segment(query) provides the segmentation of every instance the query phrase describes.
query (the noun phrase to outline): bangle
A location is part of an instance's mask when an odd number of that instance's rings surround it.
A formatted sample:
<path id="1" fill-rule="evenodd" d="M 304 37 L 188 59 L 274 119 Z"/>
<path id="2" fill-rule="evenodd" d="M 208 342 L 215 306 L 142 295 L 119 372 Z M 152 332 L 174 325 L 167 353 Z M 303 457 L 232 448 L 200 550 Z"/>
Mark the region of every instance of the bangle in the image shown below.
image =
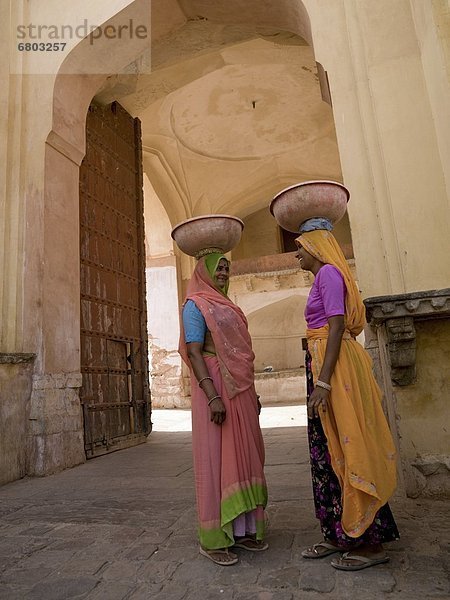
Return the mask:
<path id="1" fill-rule="evenodd" d="M 315 385 L 319 387 L 321 387 L 325 389 L 330 392 L 332 388 L 330 387 L 332 386 L 320 380 L 317 380 Z"/>
<path id="2" fill-rule="evenodd" d="M 206 380 L 209 380 L 213 381 L 212 377 L 208 376 L 201 378 L 198 382 L 199 387 L 201 387 L 202 382 Z"/>
<path id="3" fill-rule="evenodd" d="M 208 403 L 208 407 L 215 399 L 221 398 L 221 396 L 220 395 L 216 395 L 214 396 L 210 399 L 209 399 Z"/>

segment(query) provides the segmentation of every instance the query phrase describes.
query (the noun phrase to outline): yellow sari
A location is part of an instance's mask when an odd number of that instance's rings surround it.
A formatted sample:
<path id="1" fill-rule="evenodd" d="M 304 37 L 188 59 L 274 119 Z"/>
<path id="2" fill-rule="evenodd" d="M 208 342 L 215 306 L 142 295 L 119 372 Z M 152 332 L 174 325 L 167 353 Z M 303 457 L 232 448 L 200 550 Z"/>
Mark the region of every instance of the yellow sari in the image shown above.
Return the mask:
<path id="1" fill-rule="evenodd" d="M 381 404 L 381 392 L 373 376 L 371 358 L 354 338 L 363 330 L 365 310 L 358 290 L 347 263 L 333 235 L 329 231 L 317 230 L 300 235 L 298 242 L 312 255 L 325 264 L 330 264 L 338 268 L 343 276 L 347 288 L 345 321 L 346 329 L 341 345 L 339 356 L 330 383 L 332 387 L 327 411 L 319 414 L 326 437 L 333 469 L 338 478 L 342 493 L 342 526 L 345 533 L 352 538 L 360 537 L 372 523 L 378 510 L 388 501 L 396 486 L 396 465 L 395 446 Z M 328 326 L 307 330 L 308 346 L 312 359 L 312 367 L 314 382 L 318 379 L 325 355 L 328 336 Z"/>

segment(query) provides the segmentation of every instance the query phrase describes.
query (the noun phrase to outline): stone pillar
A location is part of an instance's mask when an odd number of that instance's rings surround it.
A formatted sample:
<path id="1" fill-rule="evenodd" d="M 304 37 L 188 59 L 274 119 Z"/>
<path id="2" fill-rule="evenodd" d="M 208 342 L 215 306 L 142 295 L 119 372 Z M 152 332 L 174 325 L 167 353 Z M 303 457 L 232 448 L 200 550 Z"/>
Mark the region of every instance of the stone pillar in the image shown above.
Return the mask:
<path id="1" fill-rule="evenodd" d="M 359 281 L 364 297 L 382 294 L 398 294 L 447 286 L 450 267 L 450 253 L 441 251 L 448 243 L 450 216 L 446 184 L 450 168 L 449 144 L 445 134 L 449 129 L 447 113 L 450 102 L 450 89 L 447 78 L 448 60 L 442 50 L 436 19 L 437 3 L 403 0 L 380 0 L 374 4 L 352 0 L 319 3 L 306 0 L 305 5 L 310 16 L 315 56 L 327 72 L 331 93 L 334 118 L 344 181 L 351 194 L 348 208 Z"/>

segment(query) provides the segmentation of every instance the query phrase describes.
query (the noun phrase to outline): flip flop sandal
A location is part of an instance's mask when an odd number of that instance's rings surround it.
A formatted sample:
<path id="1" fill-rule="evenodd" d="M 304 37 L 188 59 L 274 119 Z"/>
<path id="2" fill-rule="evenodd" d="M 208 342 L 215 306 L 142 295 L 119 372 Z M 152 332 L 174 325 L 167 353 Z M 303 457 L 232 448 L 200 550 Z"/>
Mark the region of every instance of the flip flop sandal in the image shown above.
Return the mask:
<path id="1" fill-rule="evenodd" d="M 357 555 L 349 555 L 349 552 L 344 552 L 342 556 L 337 559 L 332 559 L 331 564 L 335 569 L 346 571 L 356 571 L 368 568 L 376 565 L 385 563 L 389 562 L 389 557 L 387 556 L 379 558 L 370 558 L 365 556 Z M 359 561 L 361 564 L 348 565 L 341 562 L 345 560 L 352 560 Z"/>
<path id="2" fill-rule="evenodd" d="M 301 554 L 304 558 L 313 559 L 319 559 L 333 554 L 342 552 L 342 550 L 335 546 L 325 541 L 323 541 L 313 545 L 313 546 L 303 550 Z M 326 550 L 320 551 L 319 549 L 323 548 Z"/>
<path id="3" fill-rule="evenodd" d="M 216 564 L 220 566 L 229 566 L 233 565 L 237 563 L 239 559 L 234 553 L 230 553 L 227 549 L 225 550 L 213 550 L 209 551 L 205 550 L 201 547 L 199 549 L 200 554 L 204 556 Z M 214 558 L 214 555 L 225 555 L 232 560 L 222 561 L 218 559 Z"/>
<path id="4" fill-rule="evenodd" d="M 259 552 L 267 550 L 269 546 L 268 543 L 261 540 L 257 540 L 248 537 L 244 537 L 235 542 L 234 547 L 243 549 L 252 552 Z"/>

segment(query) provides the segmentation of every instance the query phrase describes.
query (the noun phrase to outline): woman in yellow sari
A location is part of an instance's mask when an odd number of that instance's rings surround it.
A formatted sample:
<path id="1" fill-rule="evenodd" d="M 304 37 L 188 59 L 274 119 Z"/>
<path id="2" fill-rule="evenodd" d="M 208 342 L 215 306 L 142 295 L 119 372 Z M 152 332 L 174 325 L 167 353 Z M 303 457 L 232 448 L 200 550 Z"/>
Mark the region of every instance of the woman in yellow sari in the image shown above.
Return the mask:
<path id="1" fill-rule="evenodd" d="M 332 559 L 331 566 L 343 570 L 358 570 L 389 561 L 382 544 L 399 538 L 397 527 L 387 502 L 396 487 L 396 471 L 395 448 L 381 404 L 381 393 L 374 379 L 370 357 L 355 338 L 362 331 L 365 321 L 365 312 L 363 303 L 342 251 L 331 233 L 331 222 L 317 217 L 303 223 L 296 241 L 298 248 L 297 256 L 303 269 L 316 275 L 305 310 L 308 350 L 306 354 L 308 425 L 311 464 L 316 515 L 320 521 L 324 540 L 303 551 L 304 558 L 320 558 L 336 553 L 342 553 L 341 557 Z"/>

